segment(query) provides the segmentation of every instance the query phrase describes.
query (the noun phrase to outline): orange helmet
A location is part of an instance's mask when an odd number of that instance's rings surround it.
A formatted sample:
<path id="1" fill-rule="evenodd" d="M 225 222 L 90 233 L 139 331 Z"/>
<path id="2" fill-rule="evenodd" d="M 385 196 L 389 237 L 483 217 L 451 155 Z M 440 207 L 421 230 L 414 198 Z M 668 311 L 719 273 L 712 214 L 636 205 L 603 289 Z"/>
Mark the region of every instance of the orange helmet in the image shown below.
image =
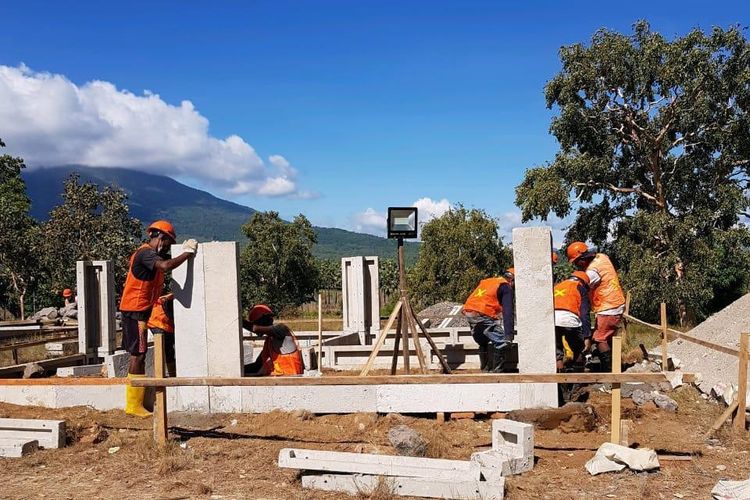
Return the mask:
<path id="1" fill-rule="evenodd" d="M 71 289 L 67 288 L 63 290 L 62 295 L 65 299 L 66 298 L 72 297 L 73 294 Z"/>
<path id="2" fill-rule="evenodd" d="M 557 264 L 558 260 L 558 255 L 556 251 L 553 251 L 551 255 L 551 257 L 553 265 Z"/>
<path id="3" fill-rule="evenodd" d="M 583 242 L 578 241 L 572 243 L 567 247 L 566 252 L 567 257 L 570 262 L 573 262 L 588 252 L 588 246 Z"/>
<path id="4" fill-rule="evenodd" d="M 273 315 L 272 310 L 267 305 L 261 304 L 257 304 L 252 307 L 249 312 L 248 316 L 248 320 L 252 322 L 256 321 L 262 317 L 268 315 Z"/>
<path id="5" fill-rule="evenodd" d="M 169 222 L 165 220 L 157 220 L 148 227 L 147 232 L 149 232 L 152 230 L 157 230 L 165 234 L 170 237 L 174 241 L 176 241 L 176 234 L 173 225 Z"/>
<path id="6" fill-rule="evenodd" d="M 587 286 L 589 286 L 590 282 L 590 279 L 587 273 L 583 271 L 574 271 L 571 276 L 577 278 Z"/>

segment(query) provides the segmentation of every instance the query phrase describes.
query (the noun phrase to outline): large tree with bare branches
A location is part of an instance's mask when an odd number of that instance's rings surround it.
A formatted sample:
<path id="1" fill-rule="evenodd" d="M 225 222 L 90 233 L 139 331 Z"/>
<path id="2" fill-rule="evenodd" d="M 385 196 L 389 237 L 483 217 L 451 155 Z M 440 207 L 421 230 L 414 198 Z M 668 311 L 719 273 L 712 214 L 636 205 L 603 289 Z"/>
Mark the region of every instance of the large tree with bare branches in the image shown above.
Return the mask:
<path id="1" fill-rule="evenodd" d="M 596 31 L 589 45 L 577 44 L 561 48 L 562 69 L 545 87 L 546 104 L 559 112 L 552 120 L 551 131 L 561 145 L 553 162 L 529 169 L 516 191 L 516 201 L 526 220 L 536 217 L 546 218 L 551 212 L 563 218 L 576 211 L 567 240 L 589 240 L 610 252 L 623 272 L 624 285 L 633 292 L 634 306 L 652 314 L 661 299 L 673 305 L 684 321 L 689 310 L 703 315 L 747 289 L 749 232 L 741 220 L 748 215 L 750 171 L 750 48 L 741 28 L 714 29 L 709 33 L 696 29 L 671 41 L 651 30 L 647 22 L 638 22 L 630 36 L 606 30 Z"/>

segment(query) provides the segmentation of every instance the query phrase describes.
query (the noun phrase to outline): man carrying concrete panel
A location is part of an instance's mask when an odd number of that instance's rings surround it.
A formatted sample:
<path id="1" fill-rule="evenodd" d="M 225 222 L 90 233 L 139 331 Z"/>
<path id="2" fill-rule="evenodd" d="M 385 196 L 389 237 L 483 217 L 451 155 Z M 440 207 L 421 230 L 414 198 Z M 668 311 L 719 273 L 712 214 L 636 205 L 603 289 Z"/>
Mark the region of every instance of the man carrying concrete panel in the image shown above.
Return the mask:
<path id="1" fill-rule="evenodd" d="M 472 330 L 472 336 L 479 346 L 480 368 L 486 372 L 503 373 L 504 365 L 514 337 L 514 268 L 510 268 L 500 277 L 488 278 L 480 281 L 479 285 L 474 289 L 464 304 L 463 312 Z"/>
<path id="2" fill-rule="evenodd" d="M 583 353 L 586 339 L 590 342 L 591 333 L 590 328 L 590 303 L 588 295 L 589 289 L 589 277 L 584 271 L 574 271 L 570 277 L 558 284 L 554 288 L 555 327 L 557 371 L 561 372 L 564 368 L 565 351 L 564 340 L 572 352 L 574 371 L 583 371 Z"/>
<path id="3" fill-rule="evenodd" d="M 624 313 L 625 299 L 616 270 L 608 256 L 602 253 L 591 252 L 584 242 L 574 242 L 569 245 L 566 250 L 567 257 L 576 269 L 587 272 L 590 282 L 590 289 L 589 293 L 593 311 L 596 316 L 595 329 L 593 335 L 593 340 L 596 344 L 603 371 L 610 372 L 612 359 L 611 348 L 612 338 L 616 332 Z M 586 344 L 586 351 L 591 348 L 591 340 Z"/>
<path id="4" fill-rule="evenodd" d="M 256 361 L 246 367 L 245 374 L 250 376 L 281 375 L 302 375 L 304 371 L 304 366 L 300 349 L 296 338 L 290 328 L 283 324 L 273 324 L 273 312 L 268 306 L 261 304 L 252 307 L 248 314 L 248 319 L 243 321 L 243 327 L 265 337 L 264 346 Z"/>
<path id="5" fill-rule="evenodd" d="M 183 242 L 183 253 L 175 258 L 168 258 L 169 247 L 176 242 L 175 230 L 170 222 L 159 220 L 150 225 L 147 231 L 149 240 L 136 250 L 131 257 L 120 305 L 122 316 L 122 348 L 130 354 L 128 378 L 145 377 L 145 359 L 148 347 L 147 342 L 147 324 L 154 304 L 162 293 L 166 272 L 176 268 L 197 252 L 197 242 L 191 239 Z M 145 388 L 128 386 L 126 390 L 126 413 L 146 418 L 152 414 L 143 407 Z"/>

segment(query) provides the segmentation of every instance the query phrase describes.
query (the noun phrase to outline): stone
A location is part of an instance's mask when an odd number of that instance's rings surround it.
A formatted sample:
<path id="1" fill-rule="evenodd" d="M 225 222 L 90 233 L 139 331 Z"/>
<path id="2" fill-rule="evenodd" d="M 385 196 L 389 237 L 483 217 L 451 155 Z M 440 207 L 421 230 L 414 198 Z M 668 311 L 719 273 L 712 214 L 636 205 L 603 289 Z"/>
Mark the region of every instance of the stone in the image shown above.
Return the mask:
<path id="1" fill-rule="evenodd" d="M 46 307 L 36 312 L 30 319 L 37 320 L 42 320 L 47 319 L 49 320 L 56 319 L 59 315 L 57 308 L 53 307 Z"/>
<path id="2" fill-rule="evenodd" d="M 45 371 L 43 367 L 36 363 L 31 363 L 26 364 L 22 377 L 24 379 L 34 378 L 38 378 L 44 375 Z"/>
<path id="3" fill-rule="evenodd" d="M 661 393 L 657 393 L 653 395 L 653 401 L 657 407 L 671 412 L 676 412 L 678 408 L 677 402 L 671 398 Z"/>
<path id="4" fill-rule="evenodd" d="M 631 396 L 632 401 L 638 406 L 642 406 L 654 399 L 653 395 L 649 392 L 645 392 L 642 390 L 639 389 L 632 391 Z"/>
<path id="5" fill-rule="evenodd" d="M 56 449 L 65 446 L 65 422 L 60 420 L 22 419 L 4 418 L 0 418 L 0 438 L 7 439 L 18 439 L 37 440 L 40 447 Z"/>
<path id="6" fill-rule="evenodd" d="M 390 443 L 400 455 L 408 456 L 421 457 L 425 455 L 427 448 L 427 441 L 415 430 L 405 425 L 399 425 L 391 428 L 388 432 L 388 438 Z"/>

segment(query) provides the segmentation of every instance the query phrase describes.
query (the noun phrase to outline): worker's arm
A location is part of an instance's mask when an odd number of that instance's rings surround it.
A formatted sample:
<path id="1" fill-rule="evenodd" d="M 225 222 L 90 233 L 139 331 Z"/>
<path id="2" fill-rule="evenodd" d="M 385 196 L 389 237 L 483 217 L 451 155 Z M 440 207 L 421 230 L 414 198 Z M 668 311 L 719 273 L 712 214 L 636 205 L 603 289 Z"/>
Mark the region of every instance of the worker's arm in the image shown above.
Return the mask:
<path id="1" fill-rule="evenodd" d="M 577 287 L 582 299 L 580 312 L 581 316 L 583 338 L 589 341 L 592 335 L 590 324 L 590 316 L 591 306 L 587 289 L 584 285 L 580 284 Z"/>
<path id="2" fill-rule="evenodd" d="M 509 335 L 514 335 L 514 303 L 513 290 L 511 286 L 507 284 L 502 284 L 498 289 L 498 300 L 502 306 L 503 310 L 503 322 L 504 332 Z"/>
<path id="3" fill-rule="evenodd" d="M 177 257 L 170 259 L 160 259 L 155 262 L 154 268 L 159 270 L 165 272 L 169 271 L 177 267 L 194 255 L 194 253 L 184 252 Z"/>
<path id="4" fill-rule="evenodd" d="M 286 332 L 287 328 L 282 324 L 273 325 L 269 326 L 263 326 L 255 324 L 256 325 L 252 325 L 252 331 L 257 334 L 270 336 L 280 340 L 283 340 L 286 336 Z"/>

